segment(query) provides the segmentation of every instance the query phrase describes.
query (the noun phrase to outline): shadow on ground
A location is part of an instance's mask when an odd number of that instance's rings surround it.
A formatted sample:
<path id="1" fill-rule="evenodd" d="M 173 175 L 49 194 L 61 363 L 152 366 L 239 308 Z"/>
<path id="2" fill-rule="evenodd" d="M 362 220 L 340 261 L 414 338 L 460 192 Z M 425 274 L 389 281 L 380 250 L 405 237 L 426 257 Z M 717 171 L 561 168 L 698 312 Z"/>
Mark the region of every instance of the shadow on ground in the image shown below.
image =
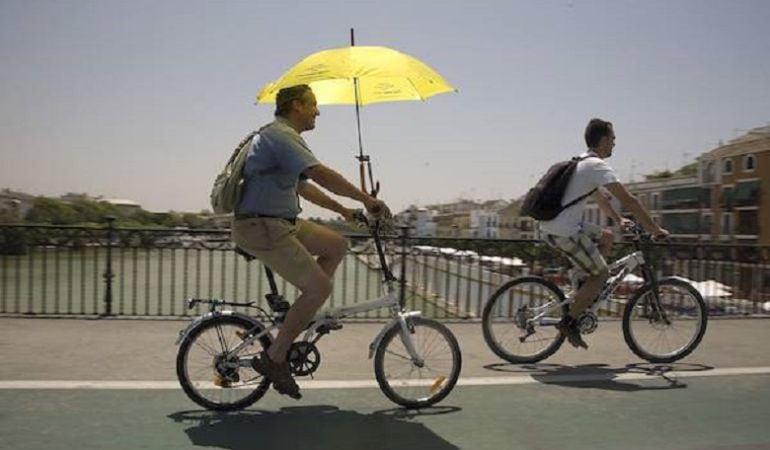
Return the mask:
<path id="1" fill-rule="evenodd" d="M 622 391 L 638 391 L 686 388 L 687 384 L 670 375 L 669 372 L 707 371 L 714 368 L 706 365 L 677 363 L 671 364 L 653 364 L 649 363 L 631 364 L 621 367 L 611 367 L 605 364 L 589 364 L 573 366 L 554 364 L 525 364 L 519 365 L 503 363 L 486 365 L 486 369 L 501 372 L 525 374 L 544 384 L 561 385 L 571 387 L 600 389 Z M 625 380 L 621 377 L 626 374 L 642 374 L 650 376 L 650 380 Z M 664 381 L 664 384 L 649 383 L 652 381 Z"/>
<path id="2" fill-rule="evenodd" d="M 220 413 L 209 411 L 182 411 L 167 416 L 176 422 L 192 425 L 185 430 L 194 446 L 234 449 L 270 449 L 277 448 L 359 450 L 414 448 L 444 450 L 459 448 L 437 435 L 421 423 L 411 420 L 420 416 L 447 414 L 461 410 L 454 407 L 439 407 L 416 411 L 393 409 L 364 414 L 355 411 L 341 410 L 334 406 L 317 405 L 297 407 L 285 407 L 277 411 L 251 410 L 232 413 Z"/>

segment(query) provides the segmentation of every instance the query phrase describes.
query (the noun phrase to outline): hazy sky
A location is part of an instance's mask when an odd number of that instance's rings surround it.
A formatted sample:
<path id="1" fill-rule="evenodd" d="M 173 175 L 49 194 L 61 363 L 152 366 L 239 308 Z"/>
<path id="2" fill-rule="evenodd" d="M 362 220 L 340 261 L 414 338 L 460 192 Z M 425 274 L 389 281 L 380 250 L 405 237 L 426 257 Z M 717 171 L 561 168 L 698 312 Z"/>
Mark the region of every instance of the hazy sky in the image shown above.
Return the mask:
<path id="1" fill-rule="evenodd" d="M 614 121 L 618 144 L 610 163 L 624 180 L 657 170 L 674 169 L 748 129 L 770 123 L 770 1 L 626 1 L 308 1 L 86 1 L 0 0 L 0 186 L 45 195 L 79 192 L 132 199 L 150 210 L 198 211 L 207 207 L 210 184 L 233 148 L 246 132 L 271 120 L 274 105 L 253 105 L 257 90 L 313 51 L 349 45 L 349 27 L 355 27 L 357 45 L 387 45 L 423 60 L 460 90 L 424 101 L 369 105 L 362 110 L 364 150 L 373 157 L 375 175 L 382 183 L 382 197 L 397 211 L 409 205 L 463 199 L 518 198 L 550 164 L 583 151 L 583 127 L 592 116 Z M 352 106 L 323 106 L 315 130 L 304 135 L 317 157 L 357 183 L 355 112 Z M 319 210 L 308 206 L 305 215 L 319 215 Z"/>

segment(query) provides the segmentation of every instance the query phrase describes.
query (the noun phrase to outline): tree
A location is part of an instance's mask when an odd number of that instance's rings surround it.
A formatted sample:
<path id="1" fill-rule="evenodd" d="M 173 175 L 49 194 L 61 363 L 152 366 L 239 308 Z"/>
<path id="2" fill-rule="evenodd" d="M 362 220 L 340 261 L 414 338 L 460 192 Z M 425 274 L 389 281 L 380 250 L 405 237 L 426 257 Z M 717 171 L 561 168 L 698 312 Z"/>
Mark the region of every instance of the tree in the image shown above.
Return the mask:
<path id="1" fill-rule="evenodd" d="M 26 214 L 25 221 L 32 223 L 44 223 L 60 225 L 69 225 L 78 223 L 78 213 L 68 204 L 58 200 L 44 197 L 38 197 L 34 199 L 32 208 Z"/>

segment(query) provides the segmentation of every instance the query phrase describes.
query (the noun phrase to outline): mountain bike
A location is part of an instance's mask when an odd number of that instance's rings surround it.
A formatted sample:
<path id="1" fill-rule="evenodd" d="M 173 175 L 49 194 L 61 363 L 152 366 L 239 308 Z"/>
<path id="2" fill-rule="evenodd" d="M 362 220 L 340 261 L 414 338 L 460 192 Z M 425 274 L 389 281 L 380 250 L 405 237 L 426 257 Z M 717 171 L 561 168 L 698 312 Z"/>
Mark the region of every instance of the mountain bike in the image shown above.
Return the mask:
<path id="1" fill-rule="evenodd" d="M 316 344 L 321 337 L 343 327 L 340 319 L 359 313 L 384 308 L 390 310 L 390 320 L 369 345 L 369 358 L 374 358 L 374 371 L 378 385 L 391 401 L 408 408 L 422 408 L 436 404 L 447 396 L 457 383 L 462 365 L 460 349 L 454 334 L 440 322 L 422 317 L 420 311 L 408 311 L 400 300 L 398 284 L 388 265 L 380 235 L 381 221 L 369 219 L 359 212 L 356 219 L 368 229 L 376 247 L 383 279 L 383 296 L 352 305 L 333 308 L 320 312 L 290 349 L 287 358 L 294 377 L 311 376 L 320 367 L 321 355 Z M 270 289 L 266 297 L 270 312 L 256 306 L 256 302 L 235 302 L 216 299 L 188 299 L 189 309 L 198 304 L 209 304 L 209 311 L 180 331 L 176 364 L 177 377 L 185 393 L 191 400 L 207 409 L 225 411 L 245 408 L 259 400 L 269 388 L 271 382 L 252 369 L 251 361 L 256 355 L 270 346 L 290 306 L 278 292 L 273 273 L 265 266 Z M 262 312 L 261 318 L 220 308 L 233 306 L 252 307 Z"/>
<path id="2" fill-rule="evenodd" d="M 633 235 L 634 251 L 609 265 L 609 277 L 592 305 L 578 319 L 580 334 L 589 334 L 595 331 L 599 323 L 597 312 L 602 305 L 615 300 L 611 297 L 627 275 L 640 268 L 645 283 L 629 296 L 625 303 L 622 320 L 623 335 L 628 346 L 639 358 L 656 363 L 669 363 L 681 359 L 695 350 L 703 338 L 707 325 L 707 309 L 701 294 L 685 279 L 674 276 L 658 279 L 650 263 L 653 237 L 636 224 L 628 229 Z M 574 271 L 571 277 L 571 291 L 568 296 L 555 284 L 543 278 L 535 276 L 519 277 L 504 284 L 490 297 L 484 307 L 482 323 L 484 339 L 492 351 L 501 358 L 513 363 L 534 363 L 549 357 L 559 349 L 565 338 L 554 326 L 569 312 L 569 301 L 580 285 Z"/>

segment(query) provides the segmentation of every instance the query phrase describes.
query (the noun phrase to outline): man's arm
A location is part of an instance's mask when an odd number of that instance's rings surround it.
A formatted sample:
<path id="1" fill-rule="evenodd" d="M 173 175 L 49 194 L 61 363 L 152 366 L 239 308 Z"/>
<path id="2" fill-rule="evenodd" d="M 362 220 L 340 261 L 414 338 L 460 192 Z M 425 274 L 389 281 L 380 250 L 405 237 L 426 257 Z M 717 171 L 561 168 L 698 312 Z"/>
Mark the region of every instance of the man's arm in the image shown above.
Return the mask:
<path id="1" fill-rule="evenodd" d="M 347 220 L 352 220 L 352 210 L 345 207 L 330 197 L 313 184 L 307 181 L 305 181 L 300 183 L 298 193 L 307 200 L 323 208 L 336 212 L 341 215 Z"/>
<path id="2" fill-rule="evenodd" d="M 368 211 L 378 210 L 387 211 L 387 207 L 384 202 L 373 197 L 364 192 L 349 182 L 337 172 L 322 164 L 318 164 L 306 169 L 304 173 L 312 180 L 319 184 L 322 187 L 338 195 L 350 198 L 362 202 Z"/>
<path id="3" fill-rule="evenodd" d="M 605 215 L 609 217 L 616 223 L 622 226 L 629 221 L 622 217 L 615 209 L 612 205 L 610 201 L 605 194 L 604 188 L 600 187 L 593 195 L 593 197 L 600 209 Z"/>
<path id="4" fill-rule="evenodd" d="M 656 223 L 653 220 L 646 209 L 637 198 L 633 195 L 621 183 L 617 182 L 604 185 L 607 190 L 620 201 L 620 203 L 630 211 L 641 223 L 648 232 L 654 235 L 669 235 L 668 231 L 662 228 Z"/>

